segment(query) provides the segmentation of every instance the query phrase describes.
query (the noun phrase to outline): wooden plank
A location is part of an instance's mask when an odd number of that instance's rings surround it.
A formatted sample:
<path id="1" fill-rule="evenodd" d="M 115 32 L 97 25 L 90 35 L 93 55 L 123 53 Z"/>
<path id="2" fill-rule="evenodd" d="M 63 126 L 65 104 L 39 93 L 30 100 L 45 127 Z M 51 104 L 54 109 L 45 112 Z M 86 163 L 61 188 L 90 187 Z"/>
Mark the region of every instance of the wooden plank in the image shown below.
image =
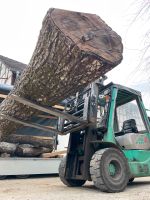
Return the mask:
<path id="1" fill-rule="evenodd" d="M 57 151 L 50 153 L 45 153 L 41 154 L 41 157 L 46 158 L 51 158 L 64 154 L 68 153 L 67 152 L 67 150 L 60 150 L 62 151 Z"/>
<path id="2" fill-rule="evenodd" d="M 66 108 L 63 106 L 59 105 L 55 105 L 51 107 L 61 110 L 64 110 Z"/>
<path id="3" fill-rule="evenodd" d="M 44 136 L 31 136 L 36 139 L 47 140 L 53 140 L 53 138 L 52 137 Z M 19 137 L 19 134 L 18 135 Z M 20 134 L 20 136 L 21 136 L 21 135 Z"/>
<path id="4" fill-rule="evenodd" d="M 37 115 L 37 117 L 48 119 L 58 119 L 58 117 L 47 115 Z"/>
<path id="5" fill-rule="evenodd" d="M 5 99 L 7 96 L 8 95 L 0 94 L 0 98 L 1 98 Z"/>

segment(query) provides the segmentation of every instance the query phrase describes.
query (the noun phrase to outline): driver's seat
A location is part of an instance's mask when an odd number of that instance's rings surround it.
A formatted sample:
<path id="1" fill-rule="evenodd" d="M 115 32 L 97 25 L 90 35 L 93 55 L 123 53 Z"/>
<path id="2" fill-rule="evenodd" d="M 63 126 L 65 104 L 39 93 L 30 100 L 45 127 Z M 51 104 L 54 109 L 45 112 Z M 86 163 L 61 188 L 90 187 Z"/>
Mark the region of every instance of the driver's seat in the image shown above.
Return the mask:
<path id="1" fill-rule="evenodd" d="M 130 133 L 133 132 L 134 133 L 138 133 L 138 131 L 135 119 L 130 119 L 123 122 L 123 127 L 122 131 L 126 134 L 126 133 Z"/>
<path id="2" fill-rule="evenodd" d="M 135 119 L 130 119 L 123 122 L 123 126 L 122 131 L 118 134 L 114 134 L 116 135 L 116 139 L 120 146 L 126 149 L 150 149 L 150 144 L 149 139 L 145 134 L 141 133 L 139 133 L 137 128 Z"/>

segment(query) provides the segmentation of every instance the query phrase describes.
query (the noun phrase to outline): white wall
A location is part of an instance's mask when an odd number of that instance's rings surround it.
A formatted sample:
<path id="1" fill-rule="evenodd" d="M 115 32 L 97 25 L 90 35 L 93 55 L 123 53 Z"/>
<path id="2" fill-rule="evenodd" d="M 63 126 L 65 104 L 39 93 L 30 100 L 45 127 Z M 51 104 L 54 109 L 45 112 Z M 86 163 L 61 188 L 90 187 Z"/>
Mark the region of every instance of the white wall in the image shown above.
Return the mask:
<path id="1" fill-rule="evenodd" d="M 7 68 L 0 60 L 0 84 L 6 84 L 11 85 L 11 81 L 12 73 L 9 68 Z"/>
<path id="2" fill-rule="evenodd" d="M 69 133 L 68 135 L 60 136 L 59 134 L 58 139 L 58 143 L 59 141 L 58 147 L 57 145 L 58 150 L 64 150 L 68 145 Z"/>

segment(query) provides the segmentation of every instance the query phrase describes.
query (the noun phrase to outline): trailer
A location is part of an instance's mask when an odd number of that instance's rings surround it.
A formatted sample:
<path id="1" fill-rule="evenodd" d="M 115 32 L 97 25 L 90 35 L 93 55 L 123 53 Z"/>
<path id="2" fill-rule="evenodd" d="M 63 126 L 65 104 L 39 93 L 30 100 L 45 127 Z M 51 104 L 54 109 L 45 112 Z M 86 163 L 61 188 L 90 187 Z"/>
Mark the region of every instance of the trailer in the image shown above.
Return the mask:
<path id="1" fill-rule="evenodd" d="M 13 157 L 9 158 L 0 158 L 0 180 L 4 179 L 8 176 L 15 176 L 18 178 L 28 178 L 30 174 L 31 175 L 50 174 L 58 174 L 58 171 L 59 165 L 62 159 L 60 158 L 28 158 L 16 157 Z"/>

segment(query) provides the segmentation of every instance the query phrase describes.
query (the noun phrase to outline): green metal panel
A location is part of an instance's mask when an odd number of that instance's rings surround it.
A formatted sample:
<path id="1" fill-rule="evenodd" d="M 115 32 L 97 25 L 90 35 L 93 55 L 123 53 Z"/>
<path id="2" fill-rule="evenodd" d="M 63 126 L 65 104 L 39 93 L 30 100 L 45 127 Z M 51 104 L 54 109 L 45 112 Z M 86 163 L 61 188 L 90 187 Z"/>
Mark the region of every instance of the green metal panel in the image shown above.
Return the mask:
<path id="1" fill-rule="evenodd" d="M 129 165 L 131 176 L 132 177 L 139 177 L 150 176 L 150 150 L 138 150 L 140 149 L 134 150 L 135 149 L 131 150 L 123 149 L 122 150 L 124 154 L 127 159 Z M 113 86 L 111 89 L 112 89 L 111 100 L 110 104 L 109 117 L 107 126 L 108 130 L 106 134 L 105 133 L 103 142 L 110 142 L 116 144 L 116 142 L 113 128 L 114 126 L 114 118 L 116 103 L 117 96 L 118 92 L 118 88 Z M 139 94 L 134 94 L 134 99 L 137 95 L 139 110 L 140 108 L 143 119 L 147 128 L 147 133 L 143 133 L 143 135 L 144 135 L 150 139 L 150 123 L 147 116 L 146 111 L 141 98 L 138 95 Z M 110 173 L 113 173 L 114 171 L 113 167 L 111 165 L 110 167 Z M 126 96 L 119 96 L 119 97 L 124 99 L 124 101 L 128 100 L 124 97 Z M 142 144 L 142 139 L 139 139 L 139 144 Z M 132 92 L 130 90 L 131 94 L 132 96 Z M 143 138 L 145 137 L 140 137 Z"/>
<path id="2" fill-rule="evenodd" d="M 109 115 L 108 126 L 108 130 L 106 134 L 104 136 L 104 142 L 109 142 L 116 143 L 114 133 L 113 126 L 114 128 L 114 120 L 115 108 L 116 104 L 117 92 L 118 90 L 115 86 L 112 91 L 111 103 L 110 106 Z"/>
<path id="3" fill-rule="evenodd" d="M 128 161 L 129 166 L 131 174 L 133 177 L 137 177 L 150 176 L 150 150 L 123 150 L 124 153 Z"/>
<path id="4" fill-rule="evenodd" d="M 139 98 L 139 101 L 140 105 L 144 118 L 145 123 L 149 133 L 149 139 L 150 137 L 150 122 L 147 115 L 145 107 L 143 103 L 142 98 Z"/>

